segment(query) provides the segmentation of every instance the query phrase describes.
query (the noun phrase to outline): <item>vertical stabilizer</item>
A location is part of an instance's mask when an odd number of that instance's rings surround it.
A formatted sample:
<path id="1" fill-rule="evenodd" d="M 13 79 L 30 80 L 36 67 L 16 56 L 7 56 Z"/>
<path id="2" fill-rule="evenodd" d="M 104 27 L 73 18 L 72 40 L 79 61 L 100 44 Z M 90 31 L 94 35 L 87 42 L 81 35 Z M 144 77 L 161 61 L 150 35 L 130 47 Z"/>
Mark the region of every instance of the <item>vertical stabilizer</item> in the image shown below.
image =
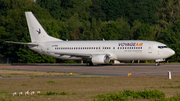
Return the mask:
<path id="1" fill-rule="evenodd" d="M 41 42 L 56 41 L 62 41 L 62 40 L 49 36 L 41 25 L 33 14 L 32 12 L 25 12 L 26 17 L 27 21 L 30 34 L 31 38 L 31 41 L 35 43 L 37 42 Z"/>

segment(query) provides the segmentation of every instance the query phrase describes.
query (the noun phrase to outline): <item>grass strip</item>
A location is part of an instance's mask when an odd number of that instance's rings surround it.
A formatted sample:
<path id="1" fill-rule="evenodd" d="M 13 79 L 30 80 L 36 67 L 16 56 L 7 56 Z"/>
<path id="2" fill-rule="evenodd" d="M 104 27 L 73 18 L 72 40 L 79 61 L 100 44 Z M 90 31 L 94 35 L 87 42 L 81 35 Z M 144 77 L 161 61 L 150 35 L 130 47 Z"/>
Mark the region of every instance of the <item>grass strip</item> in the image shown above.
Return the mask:
<path id="1" fill-rule="evenodd" d="M 160 86 L 160 88 L 180 88 L 180 85 L 176 86 Z"/>
<path id="2" fill-rule="evenodd" d="M 129 99 L 161 99 L 165 98 L 165 93 L 161 91 L 155 90 L 151 90 L 147 91 L 149 90 L 139 91 L 123 90 L 125 91 L 121 91 L 117 93 L 111 93 L 99 95 L 96 97 L 98 98 L 93 100 L 96 101 L 127 101 Z"/>
<path id="3" fill-rule="evenodd" d="M 63 92 L 59 92 L 49 91 L 45 93 L 41 93 L 37 95 L 72 95 L 70 94 L 75 95 L 77 95 L 75 93 Z"/>

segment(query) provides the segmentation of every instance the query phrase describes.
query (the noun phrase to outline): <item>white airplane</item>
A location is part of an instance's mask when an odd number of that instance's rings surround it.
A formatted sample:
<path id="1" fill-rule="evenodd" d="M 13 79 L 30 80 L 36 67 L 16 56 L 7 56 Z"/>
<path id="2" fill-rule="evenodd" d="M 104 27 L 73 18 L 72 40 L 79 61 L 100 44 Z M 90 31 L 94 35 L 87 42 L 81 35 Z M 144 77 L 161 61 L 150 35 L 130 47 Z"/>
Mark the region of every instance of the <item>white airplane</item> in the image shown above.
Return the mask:
<path id="1" fill-rule="evenodd" d="M 48 55 L 57 58 L 61 59 L 76 60 L 88 60 L 87 65 L 92 66 L 90 65 L 97 64 L 107 64 L 112 60 L 116 61 L 127 60 L 154 60 L 156 61 L 156 65 L 159 65 L 159 62 L 163 61 L 167 58 L 175 54 L 175 52 L 164 44 L 159 42 L 153 41 L 133 40 L 112 40 L 108 41 L 104 40 L 98 41 L 70 41 L 66 40 L 66 41 L 49 36 L 41 25 L 35 17 L 32 12 L 25 12 L 29 30 L 32 42 L 28 43 L 15 42 L 9 41 L 5 41 L 8 43 L 20 44 L 24 45 L 28 45 L 29 48 L 41 54 Z"/>

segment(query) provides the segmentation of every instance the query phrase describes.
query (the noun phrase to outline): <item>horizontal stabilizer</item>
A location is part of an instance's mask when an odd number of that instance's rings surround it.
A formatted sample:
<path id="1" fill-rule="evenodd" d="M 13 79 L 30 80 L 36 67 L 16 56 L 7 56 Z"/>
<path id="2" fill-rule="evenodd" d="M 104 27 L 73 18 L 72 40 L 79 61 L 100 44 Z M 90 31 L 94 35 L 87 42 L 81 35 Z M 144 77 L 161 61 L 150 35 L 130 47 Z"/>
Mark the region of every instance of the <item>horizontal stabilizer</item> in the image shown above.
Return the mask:
<path id="1" fill-rule="evenodd" d="M 4 42 L 9 43 L 18 44 L 25 45 L 38 46 L 38 44 L 36 43 L 28 43 L 16 42 L 10 41 L 6 41 Z"/>

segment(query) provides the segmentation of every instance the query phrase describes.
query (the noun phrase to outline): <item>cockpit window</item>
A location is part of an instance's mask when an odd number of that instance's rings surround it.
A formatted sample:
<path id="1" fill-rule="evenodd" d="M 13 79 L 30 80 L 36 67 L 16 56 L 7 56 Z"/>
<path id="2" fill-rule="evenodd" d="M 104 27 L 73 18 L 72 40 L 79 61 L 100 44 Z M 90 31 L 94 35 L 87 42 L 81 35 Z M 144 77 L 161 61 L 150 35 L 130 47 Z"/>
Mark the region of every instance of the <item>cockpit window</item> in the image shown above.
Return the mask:
<path id="1" fill-rule="evenodd" d="M 166 46 L 158 46 L 158 48 L 162 49 L 165 48 L 169 48 Z"/>

